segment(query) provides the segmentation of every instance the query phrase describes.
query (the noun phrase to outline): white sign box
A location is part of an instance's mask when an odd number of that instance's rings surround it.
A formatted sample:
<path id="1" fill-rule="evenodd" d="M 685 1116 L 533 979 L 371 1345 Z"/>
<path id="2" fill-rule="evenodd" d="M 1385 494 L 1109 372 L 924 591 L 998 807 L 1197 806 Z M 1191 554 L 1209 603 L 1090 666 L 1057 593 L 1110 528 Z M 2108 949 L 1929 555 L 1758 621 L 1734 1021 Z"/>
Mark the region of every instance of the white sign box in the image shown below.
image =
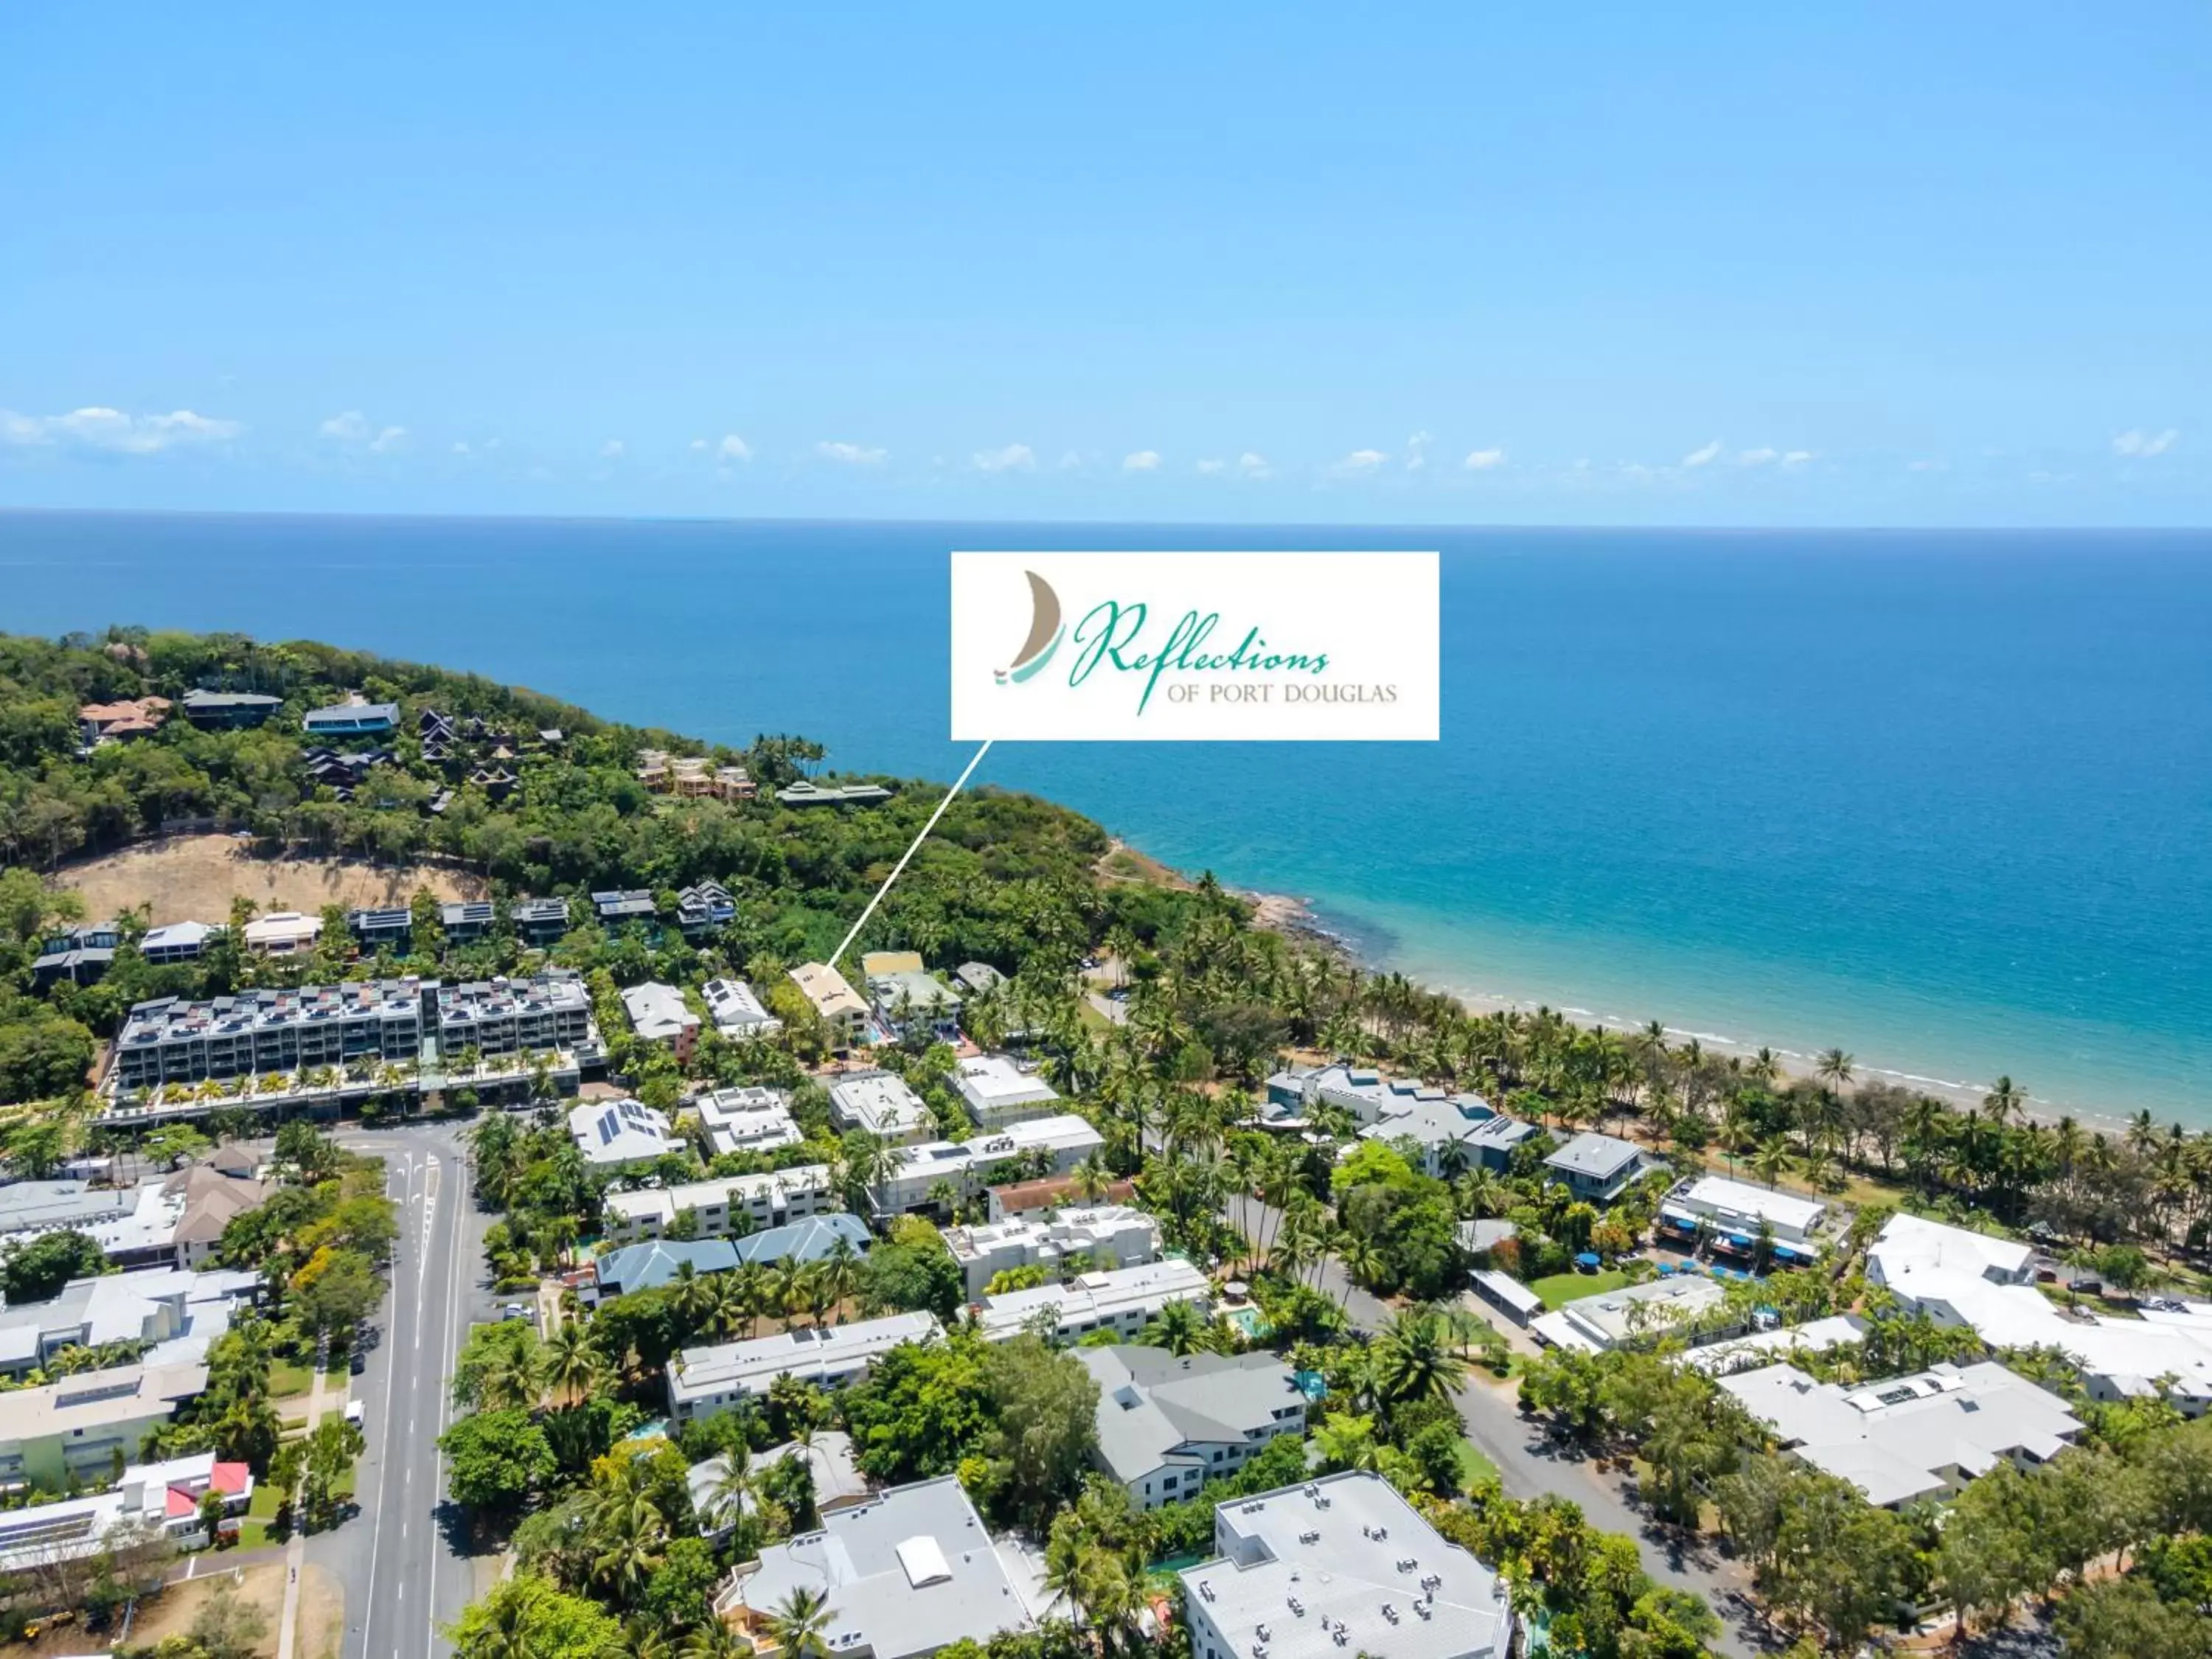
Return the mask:
<path id="1" fill-rule="evenodd" d="M 1433 552 L 954 552 L 951 557 L 951 736 L 953 740 L 1435 741 L 1439 732 L 1439 611 L 1437 556 Z"/>

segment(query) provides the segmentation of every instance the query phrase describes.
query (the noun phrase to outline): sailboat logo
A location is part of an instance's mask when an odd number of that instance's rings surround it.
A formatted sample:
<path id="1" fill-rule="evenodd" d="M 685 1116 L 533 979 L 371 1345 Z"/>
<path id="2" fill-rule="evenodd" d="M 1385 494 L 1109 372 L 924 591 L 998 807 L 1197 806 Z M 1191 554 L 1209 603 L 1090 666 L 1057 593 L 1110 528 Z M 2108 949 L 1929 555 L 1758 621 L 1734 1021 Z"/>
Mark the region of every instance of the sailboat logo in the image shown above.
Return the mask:
<path id="1" fill-rule="evenodd" d="M 1027 636 L 1011 667 L 993 671 L 999 684 L 1021 684 L 1037 673 L 1053 656 L 1064 634 L 1060 601 L 1053 587 L 1034 571 L 1025 571 L 1033 605 L 1032 622 Z"/>

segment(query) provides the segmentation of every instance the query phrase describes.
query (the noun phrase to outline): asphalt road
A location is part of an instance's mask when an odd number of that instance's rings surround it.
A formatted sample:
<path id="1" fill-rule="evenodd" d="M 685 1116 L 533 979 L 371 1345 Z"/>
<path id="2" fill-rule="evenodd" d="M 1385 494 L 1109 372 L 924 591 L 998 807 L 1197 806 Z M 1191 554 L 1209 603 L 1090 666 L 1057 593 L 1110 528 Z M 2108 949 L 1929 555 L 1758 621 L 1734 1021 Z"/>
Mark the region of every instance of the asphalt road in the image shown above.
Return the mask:
<path id="1" fill-rule="evenodd" d="M 356 1475 L 358 1514 L 309 1542 L 311 1558 L 337 1576 L 344 1590 L 346 1627 L 342 1659 L 440 1659 L 452 1650 L 442 1632 L 472 1597 L 476 1576 L 464 1519 L 446 1498 L 444 1460 L 435 1443 L 451 1419 L 450 1381 L 459 1346 L 471 1322 L 495 1315 L 483 1265 L 483 1236 L 492 1218 L 477 1212 L 456 1126 L 424 1125 L 344 1133 L 345 1145 L 386 1158 L 388 1193 L 401 1206 L 391 1288 L 362 1374 L 351 1378 L 351 1397 L 363 1402 L 367 1450 Z"/>
<path id="2" fill-rule="evenodd" d="M 1515 1389 L 1468 1380 L 1454 1395 L 1469 1441 L 1495 1463 L 1506 1493 L 1525 1499 L 1549 1492 L 1575 1501 L 1589 1523 L 1604 1531 L 1625 1534 L 1636 1542 L 1645 1571 L 1659 1583 L 1701 1595 L 1727 1627 L 1715 1646 L 1733 1659 L 1748 1659 L 1772 1646 L 1762 1623 L 1731 1598 L 1747 1586 L 1749 1577 L 1732 1563 L 1642 1513 L 1629 1497 L 1626 1480 L 1599 1474 L 1589 1462 L 1557 1446 L 1539 1425 L 1520 1415 Z M 1370 1332 L 1379 1328 L 1393 1310 L 1347 1279 L 1339 1261 L 1330 1257 L 1322 1272 L 1323 1291 L 1340 1301 L 1355 1324 Z M 1279 1218 L 1249 1195 L 1230 1200 L 1226 1218 L 1251 1237 L 1271 1237 Z"/>

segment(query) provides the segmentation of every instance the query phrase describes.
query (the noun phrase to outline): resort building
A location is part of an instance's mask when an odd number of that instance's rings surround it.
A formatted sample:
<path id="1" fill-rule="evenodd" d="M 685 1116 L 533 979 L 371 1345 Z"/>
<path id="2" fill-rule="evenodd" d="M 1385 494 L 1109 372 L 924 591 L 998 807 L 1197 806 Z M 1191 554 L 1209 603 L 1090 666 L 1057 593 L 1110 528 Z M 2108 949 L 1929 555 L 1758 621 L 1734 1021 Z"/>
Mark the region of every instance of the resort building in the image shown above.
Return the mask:
<path id="1" fill-rule="evenodd" d="M 731 1583 L 716 1596 L 716 1612 L 766 1651 L 769 1615 L 801 1590 L 824 1599 L 828 1616 L 822 1634 L 825 1652 L 854 1659 L 924 1659 L 963 1641 L 980 1648 L 1000 1633 L 1031 1630 L 1036 1621 L 1007 1561 L 994 1543 L 955 1474 L 886 1491 L 871 1500 L 823 1516 L 823 1529 L 762 1547 L 758 1560 L 739 1565 Z"/>
<path id="2" fill-rule="evenodd" d="M 1681 1182 L 1662 1202 L 1656 1226 L 1662 1241 L 1692 1248 L 1702 1241 L 1721 1254 L 1748 1260 L 1764 1238 L 1778 1266 L 1803 1265 L 1819 1258 L 1822 1248 L 1816 1232 L 1828 1209 L 1822 1201 L 1708 1175 Z"/>
<path id="3" fill-rule="evenodd" d="M 787 1097 L 777 1091 L 757 1085 L 720 1089 L 701 1094 L 692 1103 L 714 1156 L 742 1152 L 765 1153 L 799 1143 L 805 1137 L 791 1113 Z"/>
<path id="4" fill-rule="evenodd" d="M 737 906 L 734 898 L 722 884 L 709 878 L 679 890 L 677 917 L 679 929 L 688 937 L 696 937 L 731 924 L 737 917 Z"/>
<path id="5" fill-rule="evenodd" d="M 961 1000 L 956 993 L 933 975 L 918 966 L 883 973 L 868 972 L 867 980 L 872 1006 L 887 1028 L 902 1037 L 918 1026 L 943 1041 L 957 1041 Z"/>
<path id="6" fill-rule="evenodd" d="M 446 941 L 452 945 L 473 943 L 491 936 L 496 920 L 496 908 L 487 901 L 447 902 L 440 906 L 440 922 Z"/>
<path id="7" fill-rule="evenodd" d="M 392 702 L 371 703 L 356 695 L 342 703 L 309 711 L 302 720 L 302 731 L 313 737 L 335 737 L 380 734 L 396 730 L 399 724 L 399 708 Z"/>
<path id="8" fill-rule="evenodd" d="M 1668 1336 L 1693 1345 L 1737 1334 L 1744 1323 L 1726 1315 L 1726 1293 L 1721 1284 L 1700 1273 L 1683 1273 L 1577 1299 L 1529 1322 L 1530 1331 L 1547 1346 L 1592 1352 L 1650 1345 Z"/>
<path id="9" fill-rule="evenodd" d="M 178 1406 L 204 1390 L 209 1373 L 203 1363 L 157 1365 L 138 1364 L 83 1372 L 41 1387 L 0 1392 L 0 1483 L 66 1489 L 73 1480 L 81 1486 L 104 1484 L 111 1479 L 118 1452 L 126 1460 L 136 1454 L 149 1431 L 169 1420 Z"/>
<path id="10" fill-rule="evenodd" d="M 1583 1132 L 1556 1150 L 1543 1161 L 1552 1178 L 1565 1184 L 1577 1198 L 1598 1204 L 1611 1203 L 1652 1164 L 1645 1152 L 1633 1142 L 1594 1132 Z"/>
<path id="11" fill-rule="evenodd" d="M 726 1237 L 734 1228 L 733 1217 L 743 1216 L 749 1231 L 757 1231 L 799 1218 L 842 1211 L 828 1164 L 808 1164 L 760 1174 L 708 1179 L 660 1189 L 610 1193 L 602 1200 L 607 1237 L 623 1242 L 665 1237 L 681 1212 L 692 1212 L 700 1238 Z"/>
<path id="12" fill-rule="evenodd" d="M 15 1376 L 45 1366 L 65 1347 L 94 1349 L 118 1341 L 155 1344 L 143 1363 L 163 1364 L 202 1361 L 215 1338 L 227 1331 L 236 1309 L 258 1300 L 265 1287 L 254 1272 L 225 1270 L 196 1273 L 161 1267 L 71 1280 L 52 1298 L 0 1308 L 0 1374 Z"/>
<path id="13" fill-rule="evenodd" d="M 1073 1342 L 1101 1331 L 1109 1331 L 1124 1340 L 1133 1340 L 1163 1308 L 1188 1301 L 1209 1310 L 1213 1289 L 1206 1276 L 1188 1261 L 1171 1259 L 1135 1267 L 1088 1273 L 1072 1281 L 985 1297 L 978 1311 L 977 1322 L 987 1340 L 1007 1340 L 1048 1321 L 1059 1340 Z"/>
<path id="14" fill-rule="evenodd" d="M 88 703 L 80 707 L 77 718 L 82 742 L 88 749 L 105 743 L 126 741 L 156 732 L 165 722 L 172 708 L 170 701 L 157 696 L 108 703 Z"/>
<path id="15" fill-rule="evenodd" d="M 842 1130 L 860 1130 L 895 1144 L 926 1139 L 935 1133 L 935 1122 L 923 1101 L 902 1078 L 887 1072 L 873 1071 L 843 1074 L 828 1091 L 833 1123 Z"/>
<path id="16" fill-rule="evenodd" d="M 679 1279 L 685 1266 L 702 1276 L 732 1270 L 747 1262 L 775 1263 L 790 1260 L 805 1265 L 836 1255 L 841 1242 L 862 1255 L 874 1242 L 865 1226 L 849 1214 L 840 1212 L 806 1218 L 732 1240 L 726 1237 L 686 1241 L 655 1239 L 603 1252 L 593 1262 L 594 1285 L 598 1297 L 662 1287 Z"/>
<path id="17" fill-rule="evenodd" d="M 1411 1079 L 1391 1079 L 1372 1067 L 1334 1062 L 1274 1073 L 1267 1079 L 1259 1121 L 1261 1127 L 1280 1130 L 1305 1129 L 1316 1109 L 1325 1106 L 1348 1113 L 1359 1126 L 1362 1138 L 1393 1142 L 1409 1139 L 1421 1146 L 1425 1173 L 1447 1174 L 1452 1166 L 1504 1170 L 1514 1148 L 1539 1133 L 1538 1127 L 1500 1114 L 1478 1094 L 1449 1092 Z"/>
<path id="18" fill-rule="evenodd" d="M 2090 1398 L 2101 1402 L 2161 1396 L 2186 1415 L 2198 1416 L 2212 1407 L 2212 1314 L 2148 1310 L 2138 1319 L 2122 1319 L 2092 1314 L 2064 1315 L 2034 1287 L 2034 1251 L 2028 1245 L 1900 1213 L 1892 1218 L 1868 1253 L 1868 1279 L 1888 1290 L 1905 1313 L 1923 1312 L 1942 1326 L 1972 1328 L 1990 1348 L 2048 1348 L 2067 1356 Z"/>
<path id="19" fill-rule="evenodd" d="M 1473 1291 L 1516 1324 L 1525 1328 L 1544 1314 L 1546 1306 L 1541 1297 L 1526 1284 L 1499 1270 L 1479 1268 L 1470 1275 Z"/>
<path id="20" fill-rule="evenodd" d="M 807 1467 L 817 1512 L 825 1517 L 872 1499 L 875 1491 L 857 1467 L 849 1435 L 836 1430 L 817 1430 L 807 1443 L 788 1442 L 750 1455 L 747 1464 L 755 1475 L 794 1457 Z M 687 1480 L 702 1536 L 716 1542 L 731 1530 L 737 1516 L 719 1511 L 729 1467 L 727 1458 L 716 1456 L 690 1466 Z M 757 1502 L 749 1482 L 738 1496 L 737 1514 L 753 1514 Z"/>
<path id="21" fill-rule="evenodd" d="M 586 1164 L 595 1171 L 615 1172 L 648 1166 L 681 1146 L 665 1115 L 630 1098 L 586 1102 L 571 1109 L 567 1115 L 571 1137 Z"/>
<path id="22" fill-rule="evenodd" d="M 994 991 L 1004 983 L 1005 976 L 998 969 L 982 962 L 975 961 L 960 964 L 953 972 L 953 980 L 963 991 L 971 995 Z"/>
<path id="23" fill-rule="evenodd" d="M 673 757 L 659 749 L 640 750 L 635 775 L 650 790 L 683 799 L 714 799 L 731 803 L 753 799 L 757 790 L 744 766 L 733 764 L 719 765 L 704 757 Z"/>
<path id="24" fill-rule="evenodd" d="M 891 790 L 868 783 L 825 784 L 804 779 L 776 793 L 778 800 L 786 806 L 838 805 L 866 805 L 878 804 L 890 798 Z"/>
<path id="25" fill-rule="evenodd" d="M 979 1127 L 988 1130 L 1000 1129 L 1018 1122 L 1053 1115 L 1062 1109 L 1062 1098 L 1032 1066 L 1020 1065 L 1007 1055 L 994 1054 L 962 1060 L 947 1078 Z"/>
<path id="26" fill-rule="evenodd" d="M 257 693 L 228 692 L 197 687 L 185 692 L 180 703 L 186 720 L 203 729 L 240 729 L 260 726 L 282 705 L 282 698 Z"/>
<path id="27" fill-rule="evenodd" d="M 1098 1383 L 1097 1465 L 1127 1491 L 1133 1508 L 1145 1510 L 1194 1496 L 1207 1480 L 1240 1472 L 1248 1458 L 1280 1435 L 1303 1433 L 1309 1403 L 1289 1366 L 1270 1353 L 1177 1355 L 1158 1347 L 1121 1345 L 1075 1349 L 1074 1355 Z"/>
<path id="28" fill-rule="evenodd" d="M 928 1313 L 906 1313 L 822 1328 L 801 1327 L 747 1340 L 684 1350 L 667 1368 L 666 1387 L 670 1416 L 681 1422 L 719 1415 L 748 1396 L 765 1395 L 776 1377 L 789 1376 L 826 1388 L 839 1387 L 866 1372 L 880 1355 L 902 1343 L 927 1341 L 942 1332 L 938 1321 Z"/>
<path id="29" fill-rule="evenodd" d="M 387 948 L 404 955 L 410 947 L 413 922 L 411 910 L 403 908 L 355 908 L 345 913 L 347 930 L 362 951 L 368 953 Z"/>
<path id="30" fill-rule="evenodd" d="M 151 965 L 167 965 L 198 960 L 213 938 L 223 932 L 222 928 L 194 921 L 185 921 L 149 929 L 138 942 L 141 956 Z"/>
<path id="31" fill-rule="evenodd" d="M 965 1142 L 935 1140 L 905 1146 L 884 1179 L 870 1189 L 871 1203 L 878 1217 L 915 1211 L 938 1205 L 939 1183 L 945 1183 L 957 1199 L 975 1195 L 1002 1170 L 1047 1174 L 1067 1174 L 1104 1144 L 1102 1135 L 1083 1118 L 1070 1114 L 1015 1123 L 999 1133 Z"/>
<path id="32" fill-rule="evenodd" d="M 569 901 L 560 896 L 517 900 L 510 906 L 510 920 L 518 939 L 526 945 L 536 948 L 548 948 L 566 935 L 569 927 Z"/>
<path id="33" fill-rule="evenodd" d="M 619 994 L 634 1030 L 641 1041 L 670 1047 L 679 1064 L 688 1064 L 695 1053 L 701 1021 L 677 988 L 664 983 L 649 981 L 622 989 Z"/>
<path id="34" fill-rule="evenodd" d="M 1351 1471 L 1216 1505 L 1214 1545 L 1219 1559 L 1182 1571 L 1194 1659 L 1317 1659 L 1320 1656 L 1372 1654 L 1393 1659 L 1504 1659 L 1512 1650 L 1515 1624 L 1508 1584 L 1491 1568 L 1443 1537 L 1378 1474 Z"/>
<path id="35" fill-rule="evenodd" d="M 1756 1331 L 1692 1348 L 1680 1356 L 1678 1362 L 1717 1377 L 1788 1362 L 1799 1356 L 1812 1356 L 1863 1341 L 1868 1328 L 1861 1316 L 1848 1313 L 1826 1316 L 1796 1325 Z"/>
<path id="36" fill-rule="evenodd" d="M 449 1062 L 465 1049 L 474 1048 L 485 1062 L 539 1054 L 566 1057 L 556 1069 L 564 1087 L 573 1090 L 578 1066 L 598 1059 L 598 1044 L 587 991 L 580 976 L 570 969 L 549 969 L 526 978 L 500 978 L 450 985 L 430 981 L 424 985 L 435 1020 L 440 1054 Z"/>
<path id="37" fill-rule="evenodd" d="M 198 1003 L 168 997 L 133 1006 L 115 1042 L 109 1078 L 122 1089 L 140 1090 L 167 1083 L 195 1083 L 363 1061 L 386 1064 L 412 1062 L 422 1048 L 422 985 L 419 981 L 405 979 L 348 982 L 295 989 L 251 989 Z"/>
<path id="38" fill-rule="evenodd" d="M 258 916 L 246 924 L 240 937 L 246 950 L 264 956 L 293 955 L 311 951 L 318 943 L 324 927 L 320 917 L 287 911 Z"/>
<path id="39" fill-rule="evenodd" d="M 868 1008 L 834 966 L 810 962 L 790 970 L 790 975 L 832 1034 L 834 1045 L 842 1050 L 866 1042 L 868 1033 Z"/>
<path id="40" fill-rule="evenodd" d="M 249 1505 L 255 1484 L 247 1463 L 220 1462 L 212 1451 L 155 1464 L 125 1467 L 112 1491 L 0 1512 L 0 1573 L 15 1575 L 88 1559 L 109 1549 L 126 1553 L 133 1544 L 158 1543 L 171 1550 L 199 1548 L 210 1543 L 200 1506 L 210 1491 L 220 1497 L 228 1533 Z"/>
<path id="41" fill-rule="evenodd" d="M 985 1190 L 988 1220 L 996 1223 L 1019 1217 L 1032 1216 L 1067 1206 L 1098 1204 L 1127 1204 L 1134 1198 L 1134 1182 L 1125 1178 L 1095 1182 L 1088 1172 L 993 1184 Z"/>
<path id="42" fill-rule="evenodd" d="M 230 1218 L 265 1201 L 269 1189 L 258 1181 L 227 1175 L 210 1162 L 127 1188 L 95 1188 L 79 1180 L 15 1182 L 0 1188 L 0 1248 L 27 1241 L 43 1233 L 68 1229 L 93 1238 L 112 1264 L 121 1267 L 198 1267 L 211 1256 Z"/>
<path id="43" fill-rule="evenodd" d="M 593 892 L 589 896 L 597 918 L 605 927 L 617 927 L 633 922 L 651 922 L 656 915 L 656 905 L 652 893 L 645 889 Z"/>
<path id="44" fill-rule="evenodd" d="M 968 1301 L 981 1301 L 992 1280 L 1000 1273 L 1034 1265 L 1056 1278 L 1073 1258 L 1085 1258 L 1088 1271 L 1139 1266 L 1156 1260 L 1160 1248 L 1158 1220 L 1144 1212 L 1115 1205 L 1052 1212 L 1036 1218 L 945 1229 L 944 1239 L 963 1270 Z"/>
<path id="45" fill-rule="evenodd" d="M 111 968 L 122 940 L 121 930 L 112 922 L 76 928 L 45 939 L 33 963 L 33 982 L 42 988 L 64 981 L 81 985 L 96 982 Z"/>
<path id="46" fill-rule="evenodd" d="M 782 1020 L 769 1013 L 755 991 L 741 980 L 719 977 L 708 981 L 701 991 L 717 1032 L 726 1040 L 739 1042 L 765 1038 L 782 1030 Z"/>
<path id="47" fill-rule="evenodd" d="M 2046 1462 L 2078 1438 L 2082 1425 L 2063 1401 L 1994 1361 L 1961 1367 L 1942 1364 L 1923 1373 L 1852 1388 L 1820 1382 L 1786 1364 L 1723 1377 L 1719 1384 L 1774 1432 L 1782 1448 L 1805 1462 L 1854 1484 L 1875 1505 L 1887 1508 L 1954 1496 L 1969 1481 L 2007 1461 L 2025 1470 Z"/>

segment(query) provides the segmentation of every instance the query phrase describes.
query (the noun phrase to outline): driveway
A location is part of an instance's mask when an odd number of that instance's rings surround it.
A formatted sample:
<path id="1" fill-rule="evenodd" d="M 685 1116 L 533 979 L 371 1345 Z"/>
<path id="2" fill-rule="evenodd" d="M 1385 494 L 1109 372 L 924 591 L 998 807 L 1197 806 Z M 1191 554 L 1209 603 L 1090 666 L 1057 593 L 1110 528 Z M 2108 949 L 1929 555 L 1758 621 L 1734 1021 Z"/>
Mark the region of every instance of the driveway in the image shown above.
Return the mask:
<path id="1" fill-rule="evenodd" d="M 1523 1500 L 1548 1493 L 1572 1500 L 1594 1527 L 1633 1539 L 1646 1571 L 1658 1584 L 1700 1595 L 1728 1626 L 1715 1648 L 1735 1659 L 1746 1659 L 1776 1647 L 1756 1617 L 1732 1598 L 1748 1589 L 1748 1575 L 1698 1539 L 1688 1539 L 1644 1515 L 1631 1495 L 1627 1480 L 1598 1473 L 1589 1461 L 1557 1445 L 1540 1425 L 1519 1414 L 1516 1386 L 1477 1371 L 1454 1395 L 1470 1442 L 1496 1465 L 1505 1492 Z M 1355 1326 L 1370 1332 L 1381 1328 L 1394 1310 L 1350 1281 L 1333 1256 L 1321 1269 L 1322 1288 L 1342 1304 Z M 1263 1225 L 1271 1236 L 1278 1218 L 1267 1206 L 1241 1194 L 1225 1206 L 1226 1218 L 1251 1237 L 1259 1237 Z"/>

